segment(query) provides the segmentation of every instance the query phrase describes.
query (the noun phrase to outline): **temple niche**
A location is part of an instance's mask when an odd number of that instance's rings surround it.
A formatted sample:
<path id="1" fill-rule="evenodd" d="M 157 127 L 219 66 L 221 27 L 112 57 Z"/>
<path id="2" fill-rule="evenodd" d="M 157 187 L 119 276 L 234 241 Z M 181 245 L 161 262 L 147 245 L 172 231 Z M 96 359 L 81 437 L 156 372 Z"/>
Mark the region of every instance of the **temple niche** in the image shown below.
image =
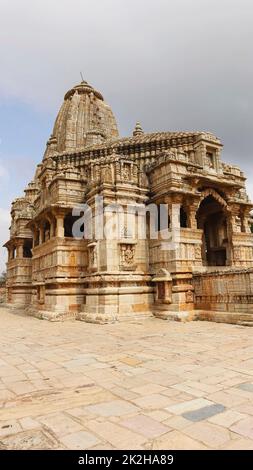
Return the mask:
<path id="1" fill-rule="evenodd" d="M 163 132 L 145 133 L 140 123 L 136 124 L 131 137 L 119 137 L 115 116 L 101 94 L 84 80 L 66 93 L 43 157 L 36 170 L 34 178 L 25 189 L 24 195 L 13 202 L 11 211 L 12 219 L 9 239 L 5 245 L 8 251 L 7 274 L 7 303 L 13 308 L 21 309 L 30 315 L 49 320 L 62 320 L 69 317 L 88 322 L 105 323 L 154 316 L 162 319 L 182 321 L 200 319 L 250 324 L 253 311 L 253 243 L 251 211 L 253 207 L 246 193 L 244 173 L 237 167 L 222 162 L 222 142 L 211 133 L 199 131 L 187 132 Z M 81 218 L 84 212 L 72 212 L 83 206 L 88 207 L 85 222 Z M 96 207 L 99 197 L 102 201 L 102 216 Z M 120 206 L 120 214 L 115 214 L 115 205 Z"/>

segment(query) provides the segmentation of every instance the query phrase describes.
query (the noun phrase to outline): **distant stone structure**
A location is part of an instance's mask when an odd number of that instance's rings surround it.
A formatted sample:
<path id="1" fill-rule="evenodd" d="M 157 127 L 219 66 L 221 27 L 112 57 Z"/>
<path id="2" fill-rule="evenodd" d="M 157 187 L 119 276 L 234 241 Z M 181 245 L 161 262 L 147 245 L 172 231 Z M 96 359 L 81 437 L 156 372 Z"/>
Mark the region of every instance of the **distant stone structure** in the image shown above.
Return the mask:
<path id="1" fill-rule="evenodd" d="M 5 303 L 6 299 L 6 284 L 5 280 L 1 275 L 0 277 L 0 304 L 3 303 Z"/>
<path id="2" fill-rule="evenodd" d="M 58 115 L 41 164 L 37 166 L 35 177 L 25 190 L 24 196 L 13 201 L 11 212 L 12 220 L 9 241 L 5 244 L 9 254 L 7 266 L 7 303 L 25 309 L 26 313 L 54 321 L 71 316 L 88 322 L 103 323 L 119 320 L 142 318 L 146 315 L 153 315 L 164 319 L 187 320 L 197 318 L 235 322 L 248 322 L 253 312 L 253 235 L 251 231 L 250 211 L 252 207 L 245 190 L 245 177 L 240 168 L 223 163 L 220 158 L 222 143 L 213 134 L 205 132 L 167 132 L 145 133 L 138 122 L 131 137 L 119 138 L 115 117 L 100 93 L 84 81 L 67 92 Z M 151 204 L 158 208 L 158 219 L 155 230 L 157 237 L 138 237 L 136 231 L 137 213 L 133 213 L 131 227 L 125 226 L 117 238 L 101 238 L 94 234 L 87 238 L 73 237 L 72 226 L 78 219 L 72 212 L 73 207 L 87 203 L 91 209 L 92 227 L 96 224 L 95 204 L 98 196 L 103 198 L 103 206 L 111 207 L 103 216 L 104 223 L 112 216 L 114 203 L 123 207 L 123 218 L 127 216 L 127 206 L 146 208 Z M 160 204 L 168 205 L 168 226 L 179 237 L 172 244 L 169 232 L 166 240 L 160 218 Z M 150 212 L 143 210 L 141 217 L 147 219 Z"/>

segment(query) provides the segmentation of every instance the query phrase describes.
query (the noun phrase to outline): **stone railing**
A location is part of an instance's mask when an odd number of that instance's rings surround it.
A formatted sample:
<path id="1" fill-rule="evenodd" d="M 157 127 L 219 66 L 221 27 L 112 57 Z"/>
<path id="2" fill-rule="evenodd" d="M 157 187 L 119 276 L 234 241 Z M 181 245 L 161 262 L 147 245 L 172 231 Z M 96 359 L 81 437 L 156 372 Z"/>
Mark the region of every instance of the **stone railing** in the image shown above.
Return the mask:
<path id="1" fill-rule="evenodd" d="M 195 273 L 193 277 L 193 282 L 195 293 L 195 308 L 198 309 L 205 310 L 237 312 L 253 313 L 253 267 L 249 269 L 227 269 L 223 271 L 221 270 L 203 273 Z"/>
<path id="2" fill-rule="evenodd" d="M 34 248 L 33 253 L 32 266 L 33 264 L 33 273 L 32 275 L 33 281 L 42 282 L 46 279 L 57 277 L 78 277 L 80 273 L 86 270 L 88 263 L 88 255 L 86 247 L 83 240 L 80 240 L 72 238 L 57 239 L 59 240 L 53 239 Z"/>
<path id="3" fill-rule="evenodd" d="M 30 258 L 22 258 L 18 259 L 15 259 L 8 262 L 8 267 L 7 286 L 9 286 L 15 284 L 24 284 L 31 283 L 32 267 L 32 259 Z"/>

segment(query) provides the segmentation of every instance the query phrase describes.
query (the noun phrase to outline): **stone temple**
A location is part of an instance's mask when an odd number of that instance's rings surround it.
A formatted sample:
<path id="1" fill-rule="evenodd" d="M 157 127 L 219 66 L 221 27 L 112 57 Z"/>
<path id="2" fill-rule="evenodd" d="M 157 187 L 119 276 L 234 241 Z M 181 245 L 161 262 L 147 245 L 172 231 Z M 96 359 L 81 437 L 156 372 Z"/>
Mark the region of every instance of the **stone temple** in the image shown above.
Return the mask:
<path id="1" fill-rule="evenodd" d="M 5 246 L 8 250 L 6 303 L 11 306 L 38 317 L 50 320 L 69 318 L 98 323 L 137 319 L 153 315 L 160 318 L 178 320 L 205 319 L 250 325 L 253 314 L 253 238 L 250 213 L 253 207 L 246 193 L 244 174 L 238 167 L 223 163 L 221 159 L 222 144 L 219 139 L 209 132 L 163 132 L 145 133 L 138 122 L 131 137 L 120 137 L 114 115 L 100 93 L 84 81 L 66 93 L 62 106 L 56 119 L 52 134 L 47 143 L 43 160 L 37 167 L 34 178 L 25 189 L 23 196 L 12 203 L 10 237 Z M 133 207 L 131 222 L 123 226 L 117 237 L 100 237 L 93 228 L 97 224 L 99 231 L 113 216 L 113 204 L 123 207 L 123 221 L 128 217 L 127 206 Z M 86 204 L 91 208 L 91 237 L 74 237 L 72 228 L 78 217 L 72 213 L 73 208 Z M 156 236 L 151 236 L 150 212 L 144 208 L 157 207 L 158 215 L 155 231 Z M 96 202 L 98 195 L 108 210 L 102 213 L 102 222 L 97 223 Z M 137 219 L 145 220 L 147 237 L 139 237 L 136 228 Z M 164 231 L 160 213 L 162 205 L 168 208 L 168 230 Z M 172 242 L 170 233 L 177 233 L 177 239 Z"/>

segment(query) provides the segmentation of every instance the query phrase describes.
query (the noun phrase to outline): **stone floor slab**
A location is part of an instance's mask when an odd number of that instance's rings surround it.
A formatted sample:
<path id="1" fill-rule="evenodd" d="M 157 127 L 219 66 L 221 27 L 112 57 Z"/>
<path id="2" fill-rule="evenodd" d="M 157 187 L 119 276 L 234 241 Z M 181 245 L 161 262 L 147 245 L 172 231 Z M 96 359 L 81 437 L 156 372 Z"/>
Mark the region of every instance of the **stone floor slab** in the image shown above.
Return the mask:
<path id="1" fill-rule="evenodd" d="M 132 413 L 136 413 L 139 409 L 134 405 L 126 401 L 120 400 L 113 400 L 115 401 L 106 402 L 95 405 L 91 405 L 86 407 L 86 410 L 90 413 L 92 413 L 99 416 L 104 416 L 108 417 L 113 416 L 120 416 Z"/>
<path id="2" fill-rule="evenodd" d="M 219 426 L 210 423 L 204 422 L 200 422 L 192 425 L 184 429 L 184 433 L 192 438 L 197 440 L 201 442 L 210 448 L 217 449 L 223 445 L 230 441 L 231 438 L 229 430 Z"/>
<path id="3" fill-rule="evenodd" d="M 154 438 L 166 433 L 170 430 L 170 428 L 151 418 L 147 416 L 140 414 L 126 420 L 120 421 L 119 424 L 135 432 L 139 433 L 148 438 Z"/>
<path id="4" fill-rule="evenodd" d="M 238 388 L 240 388 L 242 390 L 249 392 L 253 392 L 253 384 L 251 383 L 243 383 L 239 385 L 238 384 Z"/>
<path id="5" fill-rule="evenodd" d="M 151 318 L 132 323 L 117 323 L 110 325 L 97 325 L 74 321 L 52 323 L 16 314 L 0 306 L 0 416 L 1 448 L 72 448 L 85 445 L 90 448 L 159 449 L 187 448 L 192 449 L 215 449 L 252 448 L 253 438 L 253 409 L 252 390 L 253 364 L 252 329 L 231 325 L 200 322 L 176 323 Z M 222 404 L 226 410 L 211 417 L 209 412 Z M 185 418 L 185 413 L 188 418 L 197 416 L 201 421 L 195 422 Z"/>
<path id="6" fill-rule="evenodd" d="M 71 431 L 79 431 L 83 429 L 82 425 L 78 423 L 65 414 L 63 413 L 56 413 L 54 414 L 47 415 L 39 417 L 38 416 L 38 421 L 49 429 L 53 432 L 58 436 L 62 436 L 67 434 Z"/>
<path id="7" fill-rule="evenodd" d="M 209 417 L 208 421 L 218 425 L 226 427 L 230 427 L 233 424 L 247 417 L 247 415 L 238 412 L 233 410 L 227 410 L 210 418 Z"/>
<path id="8" fill-rule="evenodd" d="M 191 411 L 183 413 L 182 416 L 186 419 L 190 421 L 196 422 L 201 421 L 216 415 L 221 412 L 225 411 L 225 407 L 222 405 L 218 404 L 214 404 L 212 405 L 203 407 L 196 410 Z"/>
<path id="9" fill-rule="evenodd" d="M 167 450 L 165 449 L 172 450 L 204 450 L 209 449 L 204 444 L 193 439 L 184 434 L 179 431 L 172 431 L 168 433 L 155 440 L 153 446 L 152 450 Z"/>
<path id="10" fill-rule="evenodd" d="M 142 449 L 146 439 L 145 437 L 120 426 L 114 423 L 109 422 L 99 423 L 95 421 L 89 421 L 87 424 L 88 429 L 98 436 L 102 439 L 108 442 L 115 447 L 119 449 L 126 449 L 124 450 L 133 449 Z"/>
<path id="11" fill-rule="evenodd" d="M 166 409 L 167 411 L 177 415 L 181 415 L 181 414 L 199 409 L 202 407 L 213 405 L 213 402 L 210 401 L 205 399 L 199 398 L 200 399 L 195 399 L 186 401 L 176 404 L 167 407 Z"/>
<path id="12" fill-rule="evenodd" d="M 235 432 L 243 436 L 253 439 L 253 417 L 250 416 L 245 419 L 241 420 L 235 424 L 230 427 L 231 431 Z"/>
<path id="13" fill-rule="evenodd" d="M 80 450 L 89 449 L 99 444 L 100 441 L 97 437 L 90 433 L 85 431 L 80 431 L 78 432 L 65 435 L 67 436 L 62 437 L 60 441 L 61 441 L 64 446 L 68 449 L 73 450 Z"/>

